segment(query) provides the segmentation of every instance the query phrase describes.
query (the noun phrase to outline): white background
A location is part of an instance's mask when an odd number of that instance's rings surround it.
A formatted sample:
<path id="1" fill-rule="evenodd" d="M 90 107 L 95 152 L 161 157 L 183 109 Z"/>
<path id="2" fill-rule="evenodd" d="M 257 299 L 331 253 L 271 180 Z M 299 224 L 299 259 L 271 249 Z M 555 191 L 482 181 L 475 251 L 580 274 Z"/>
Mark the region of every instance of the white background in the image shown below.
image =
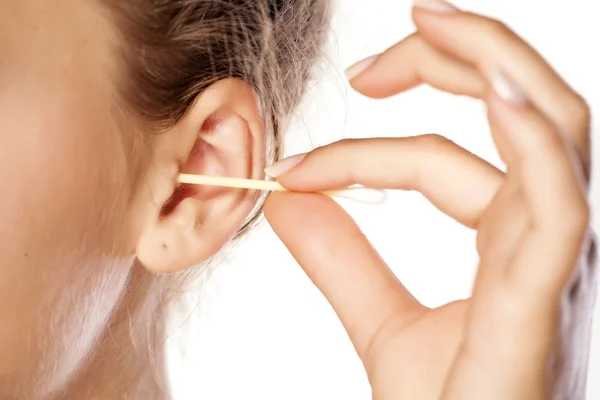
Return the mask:
<path id="1" fill-rule="evenodd" d="M 178 400 L 195 399 L 259 399 L 263 400 L 302 399 L 370 399 L 370 391 L 364 372 L 340 324 L 325 300 L 309 281 L 268 227 L 264 225 L 234 249 L 226 252 L 227 259 L 219 264 L 208 281 L 183 296 L 188 303 L 179 310 L 168 342 L 174 399 Z M 434 132 L 442 134 L 501 167 L 489 135 L 482 104 L 472 100 L 452 97 L 424 87 L 385 101 L 371 101 L 349 91 L 340 71 L 364 57 L 380 52 L 412 31 L 409 0 L 337 0 L 327 58 L 317 73 L 318 82 L 310 91 L 305 105 L 296 115 L 289 139 L 288 154 L 297 154 L 345 137 L 400 136 Z M 393 193 L 387 205 L 375 207 L 347 204 L 347 208 L 357 220 L 364 231 L 406 285 L 428 306 L 438 305 L 469 295 L 477 263 L 473 233 L 442 215 L 415 193 Z M 456 3 L 461 7 L 493 16 L 504 21 L 536 47 L 575 88 L 586 96 L 596 115 L 600 109 L 600 7 L 593 0 L 464 0 Z M 596 311 L 595 336 L 590 372 L 588 399 L 600 399 L 600 315 Z M 596 181 L 592 196 L 596 209 L 600 208 L 598 162 L 595 167 Z M 597 141 L 594 148 L 596 161 L 600 160 Z M 600 226 L 597 213 L 594 218 L 596 231 Z"/>

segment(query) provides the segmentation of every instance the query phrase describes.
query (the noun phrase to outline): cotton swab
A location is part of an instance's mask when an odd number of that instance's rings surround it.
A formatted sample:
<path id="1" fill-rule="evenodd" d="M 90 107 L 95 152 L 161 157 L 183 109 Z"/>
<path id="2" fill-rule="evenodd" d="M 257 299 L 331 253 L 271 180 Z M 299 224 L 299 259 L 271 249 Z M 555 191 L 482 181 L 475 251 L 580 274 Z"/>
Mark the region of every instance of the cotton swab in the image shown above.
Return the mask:
<path id="1" fill-rule="evenodd" d="M 248 179 L 187 174 L 180 174 L 177 181 L 182 184 L 202 185 L 235 188 L 239 188 L 266 191 L 289 191 L 276 181 L 254 180 Z M 367 188 L 359 186 L 354 186 L 345 189 L 324 191 L 319 193 L 327 196 L 347 199 L 364 204 L 377 205 L 384 203 L 387 198 L 386 192 L 382 190 Z"/>

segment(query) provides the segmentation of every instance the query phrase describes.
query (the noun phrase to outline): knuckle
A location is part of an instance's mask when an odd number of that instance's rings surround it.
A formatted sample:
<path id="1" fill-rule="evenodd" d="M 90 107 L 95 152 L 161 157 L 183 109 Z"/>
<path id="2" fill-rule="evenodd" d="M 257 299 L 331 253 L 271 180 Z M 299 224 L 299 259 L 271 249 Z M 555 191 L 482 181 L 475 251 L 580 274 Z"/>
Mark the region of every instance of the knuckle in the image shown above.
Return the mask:
<path id="1" fill-rule="evenodd" d="M 313 151 L 321 151 L 324 149 L 333 149 L 342 147 L 346 147 L 348 144 L 349 139 L 341 139 L 341 140 L 334 142 L 318 148 Z"/>
<path id="2" fill-rule="evenodd" d="M 514 36 L 513 31 L 504 23 L 498 20 L 494 19 L 486 19 L 485 22 L 485 26 L 482 31 L 489 37 L 495 40 L 506 37 Z"/>
<path id="3" fill-rule="evenodd" d="M 362 143 L 364 143 L 364 139 L 349 138 L 345 138 L 333 144 L 332 147 L 337 151 L 339 150 L 344 152 L 349 151 L 351 151 Z"/>
<path id="4" fill-rule="evenodd" d="M 573 217 L 577 231 L 587 232 L 589 226 L 591 222 L 591 208 L 589 202 L 585 201 L 584 199 L 580 199 L 577 206 L 573 208 L 575 209 Z"/>
<path id="5" fill-rule="evenodd" d="M 433 159 L 439 156 L 457 155 L 461 153 L 464 149 L 448 138 L 438 134 L 431 133 L 414 137 L 414 146 L 418 151 L 422 152 L 424 156 L 429 157 Z M 414 175 L 415 173 L 414 180 L 416 186 L 418 183 L 418 178 L 419 170 L 415 168 Z"/>
<path id="6" fill-rule="evenodd" d="M 356 139 L 341 139 L 341 140 L 322 146 L 316 148 L 310 153 L 314 157 L 323 157 L 327 156 L 331 157 L 333 155 L 339 154 L 340 151 L 345 151 L 353 146 Z"/>
<path id="7" fill-rule="evenodd" d="M 591 111 L 586 99 L 577 93 L 575 93 L 574 97 L 570 102 L 568 108 L 568 123 L 570 128 L 576 130 L 576 132 L 581 132 L 588 135 L 591 119 Z"/>
<path id="8" fill-rule="evenodd" d="M 351 138 L 344 138 L 337 142 L 338 145 L 342 147 L 346 147 L 354 145 L 359 139 Z"/>
<path id="9" fill-rule="evenodd" d="M 426 134 L 415 137 L 415 140 L 419 143 L 428 148 L 437 149 L 444 148 L 454 144 L 449 139 L 441 135 L 432 133 L 430 134 Z"/>
<path id="10" fill-rule="evenodd" d="M 588 202 L 583 198 L 578 198 L 572 202 L 571 206 L 567 208 L 568 212 L 566 213 L 566 217 L 562 219 L 562 229 L 564 233 L 570 237 L 579 236 L 583 237 L 588 231 L 591 221 L 591 208 Z"/>

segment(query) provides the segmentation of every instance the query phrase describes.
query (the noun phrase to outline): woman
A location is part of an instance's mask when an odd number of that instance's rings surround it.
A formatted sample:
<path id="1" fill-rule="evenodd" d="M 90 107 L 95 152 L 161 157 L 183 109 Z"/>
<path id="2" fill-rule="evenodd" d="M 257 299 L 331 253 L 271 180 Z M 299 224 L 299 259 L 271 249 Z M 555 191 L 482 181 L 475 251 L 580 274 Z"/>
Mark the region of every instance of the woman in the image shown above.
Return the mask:
<path id="1" fill-rule="evenodd" d="M 69 0 L 57 3 L 40 0 L 12 0 L 0 2 L 0 47 L 2 55 L 0 78 L 0 180 L 5 189 L 0 201 L 0 399 L 149 399 L 166 397 L 159 343 L 163 341 L 161 305 L 185 276 L 174 274 L 206 261 L 224 244 L 253 221 L 257 202 L 255 193 L 175 187 L 178 171 L 261 178 L 266 161 L 278 155 L 281 127 L 303 91 L 311 61 L 318 54 L 327 2 L 318 0 L 274 1 Z"/>
<path id="2" fill-rule="evenodd" d="M 205 261 L 252 222 L 257 199 L 254 193 L 207 188 L 191 189 L 174 185 L 179 172 L 261 178 L 263 166 L 278 155 L 278 135 L 303 91 L 311 61 L 318 55 L 326 13 L 325 0 L 252 1 L 68 0 L 58 6 L 39 0 L 8 0 L 0 5 L 0 44 L 4 57 L 0 69 L 1 181 L 6 188 L 1 207 L 0 282 L 0 399 L 73 399 L 166 398 L 158 347 L 165 295 L 190 268 Z M 579 392 L 577 377 L 566 373 L 586 360 L 571 360 L 570 339 L 588 340 L 577 321 L 560 327 L 563 293 L 571 294 L 564 306 L 590 298 L 589 263 L 576 264 L 580 254 L 588 255 L 585 238 L 589 217 L 582 179 L 589 170 L 589 119 L 586 105 L 523 43 L 493 21 L 456 11 L 445 3 L 418 1 L 414 17 L 420 31 L 382 56 L 350 71 L 353 85 L 367 95 L 384 98 L 423 80 L 454 93 L 470 94 L 488 101 L 495 139 L 510 168 L 507 176 L 436 137 L 387 141 L 344 142 L 317 150 L 298 164 L 300 156 L 270 168 L 269 173 L 291 188 L 306 191 L 358 182 L 376 186 L 411 188 L 423 191 L 438 207 L 480 232 L 481 271 L 473 300 L 432 311 L 423 308 L 393 279 L 345 215 L 333 203 L 314 194 L 271 196 L 265 210 L 270 223 L 337 310 L 368 370 L 375 398 L 519 398 L 536 399 L 560 392 L 573 399 Z M 413 375 L 405 375 L 406 348 L 428 349 L 428 340 L 444 339 L 426 373 L 410 364 Z M 459 205 L 438 179 L 446 173 L 458 180 L 463 173 L 461 184 L 479 188 L 480 196 Z M 326 244 L 344 248 L 333 257 L 319 244 L 298 242 L 325 215 L 332 224 L 317 233 Z M 358 152 L 369 151 L 383 161 L 385 175 L 366 165 L 352 170 Z M 410 70 L 394 68 L 408 46 L 423 49 Z M 419 165 L 409 165 L 402 153 L 428 152 Z M 436 170 L 434 154 L 450 155 L 455 162 Z M 420 335 L 421 330 L 443 322 L 439 337 Z M 567 217 L 558 220 L 546 218 L 559 207 Z M 301 206 L 303 220 L 282 202 Z M 517 54 L 507 66 L 503 61 L 506 53 Z M 544 263 L 544 280 L 533 267 Z M 556 180 L 530 179 L 550 173 Z M 547 380 L 544 374 L 548 366 L 557 366 Z M 336 273 L 343 260 L 346 268 L 343 277 Z M 436 57 L 436 66 L 424 61 L 428 55 Z M 513 128 L 528 135 L 507 136 Z M 556 388 L 548 384 L 556 379 L 566 385 Z M 390 164 L 399 175 L 389 178 Z M 320 256 L 307 261 L 309 251 Z M 482 42 L 464 42 L 475 36 Z"/>

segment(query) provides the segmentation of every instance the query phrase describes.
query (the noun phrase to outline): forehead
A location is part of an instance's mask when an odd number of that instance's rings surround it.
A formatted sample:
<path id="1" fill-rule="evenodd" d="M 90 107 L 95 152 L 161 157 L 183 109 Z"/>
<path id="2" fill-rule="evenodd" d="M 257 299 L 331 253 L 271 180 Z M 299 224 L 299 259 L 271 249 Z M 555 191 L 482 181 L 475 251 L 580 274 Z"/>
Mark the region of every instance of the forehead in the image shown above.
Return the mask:
<path id="1" fill-rule="evenodd" d="M 82 71 L 92 75 L 100 74 L 109 67 L 110 53 L 113 46 L 112 27 L 104 9 L 96 0 L 0 0 L 0 77 L 11 74 L 10 78 L 18 79 L 17 75 L 29 79 L 35 76 L 55 79 L 62 75 L 75 79 L 82 78 Z"/>

